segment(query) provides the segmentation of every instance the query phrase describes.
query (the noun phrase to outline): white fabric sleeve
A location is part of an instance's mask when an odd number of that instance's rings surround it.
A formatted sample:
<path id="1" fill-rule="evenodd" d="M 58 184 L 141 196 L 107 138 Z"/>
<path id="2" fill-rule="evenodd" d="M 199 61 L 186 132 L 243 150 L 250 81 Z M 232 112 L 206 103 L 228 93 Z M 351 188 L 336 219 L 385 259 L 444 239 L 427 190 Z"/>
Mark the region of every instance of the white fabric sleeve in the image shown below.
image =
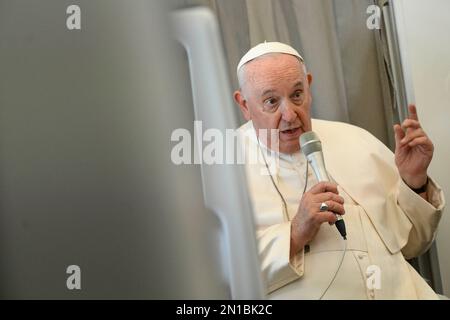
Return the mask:
<path id="1" fill-rule="evenodd" d="M 400 179 L 397 198 L 399 206 L 409 219 L 413 226 L 410 232 L 407 244 L 403 247 L 402 252 L 407 259 L 415 257 L 420 255 L 428 250 L 435 238 L 437 227 L 441 217 L 443 208 L 445 205 L 445 199 L 442 190 L 433 179 L 429 178 L 427 189 L 427 201 L 413 191 Z"/>
<path id="2" fill-rule="evenodd" d="M 298 279 L 304 274 L 304 251 L 303 249 L 290 260 L 290 247 L 291 225 L 290 221 L 279 224 L 275 224 L 257 232 L 259 252 L 262 268 L 263 279 L 265 280 L 267 288 L 267 294 L 284 286 L 289 283 Z"/>

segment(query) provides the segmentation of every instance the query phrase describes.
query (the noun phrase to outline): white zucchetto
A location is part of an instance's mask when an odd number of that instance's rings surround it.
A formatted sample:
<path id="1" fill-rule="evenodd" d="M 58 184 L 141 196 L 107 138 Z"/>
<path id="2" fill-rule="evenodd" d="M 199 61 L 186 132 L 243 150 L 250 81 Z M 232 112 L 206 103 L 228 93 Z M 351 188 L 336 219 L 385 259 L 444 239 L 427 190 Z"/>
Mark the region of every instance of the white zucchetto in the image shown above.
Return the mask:
<path id="1" fill-rule="evenodd" d="M 237 67 L 237 73 L 239 73 L 239 69 L 244 65 L 250 61 L 263 55 L 271 53 L 283 53 L 292 55 L 297 57 L 303 62 L 305 61 L 300 54 L 296 50 L 290 46 L 286 44 L 278 42 L 265 42 L 257 45 L 250 49 L 241 59 Z"/>

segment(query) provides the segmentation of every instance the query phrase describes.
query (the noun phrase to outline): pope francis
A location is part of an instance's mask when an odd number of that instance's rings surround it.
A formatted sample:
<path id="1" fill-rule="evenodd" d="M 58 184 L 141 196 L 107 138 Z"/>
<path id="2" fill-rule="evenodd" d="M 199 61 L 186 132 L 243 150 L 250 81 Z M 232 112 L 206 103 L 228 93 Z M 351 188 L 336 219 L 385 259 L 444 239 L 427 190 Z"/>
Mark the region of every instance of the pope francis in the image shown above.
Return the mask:
<path id="1" fill-rule="evenodd" d="M 246 162 L 247 179 L 256 221 L 260 260 L 269 298 L 282 299 L 438 299 L 436 294 L 406 260 L 426 252 L 434 239 L 445 201 L 440 187 L 426 173 L 432 159 L 434 146 L 421 127 L 415 106 L 409 105 L 409 117 L 400 125 L 394 125 L 396 146 L 394 154 L 366 130 L 344 123 L 311 119 L 311 93 L 312 75 L 308 73 L 303 59 L 297 51 L 288 45 L 276 42 L 265 42 L 251 49 L 240 61 L 237 72 L 240 87 L 233 96 L 247 122 L 240 129 L 246 154 L 262 154 L 263 162 Z M 313 130 L 321 139 L 326 168 L 332 182 L 318 182 L 300 149 L 299 138 L 303 133 Z M 333 225 L 336 221 L 336 214 L 343 216 L 347 231 L 347 240 L 343 239 Z M 276 130 L 276 135 L 266 135 L 269 130 Z"/>

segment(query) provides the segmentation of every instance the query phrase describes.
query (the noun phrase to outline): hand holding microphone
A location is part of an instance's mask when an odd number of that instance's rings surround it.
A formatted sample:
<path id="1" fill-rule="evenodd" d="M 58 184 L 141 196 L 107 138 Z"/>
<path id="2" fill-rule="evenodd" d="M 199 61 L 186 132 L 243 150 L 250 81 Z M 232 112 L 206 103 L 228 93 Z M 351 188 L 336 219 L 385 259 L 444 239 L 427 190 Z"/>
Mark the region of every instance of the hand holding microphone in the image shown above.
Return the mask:
<path id="1" fill-rule="evenodd" d="M 329 182 L 330 180 L 326 170 L 324 161 L 323 157 L 322 148 L 321 142 L 316 133 L 310 131 L 305 133 L 300 136 L 300 146 L 303 153 L 312 167 L 316 177 L 319 182 Z M 336 220 L 335 224 L 342 237 L 346 240 L 346 230 L 344 221 L 339 213 L 335 211 L 331 208 L 325 202 L 321 204 L 320 209 L 322 211 L 326 211 L 330 210 L 336 212 Z"/>
<path id="2" fill-rule="evenodd" d="M 313 240 L 319 230 L 321 225 L 326 222 L 332 224 L 337 222 L 337 213 L 341 215 L 345 214 L 343 205 L 344 203 L 344 199 L 338 195 L 337 185 L 332 182 L 320 182 L 304 193 L 301 200 L 296 214 L 291 222 L 291 256 L 295 254 L 311 241 Z M 320 208 L 322 203 L 326 203 L 328 207 L 326 211 Z"/>
<path id="3" fill-rule="evenodd" d="M 301 250 L 307 244 L 314 239 L 322 223 L 327 222 L 330 224 L 335 224 L 342 237 L 346 240 L 346 231 L 344 221 L 341 216 L 345 214 L 344 205 L 344 199 L 338 193 L 337 185 L 329 179 L 325 166 L 323 158 L 321 143 L 317 136 L 314 132 L 306 132 L 300 136 L 300 143 L 301 149 L 314 171 L 316 177 L 319 182 L 308 191 L 304 193 L 300 202 L 298 210 L 291 223 L 291 250 L 290 255 L 292 256 Z"/>

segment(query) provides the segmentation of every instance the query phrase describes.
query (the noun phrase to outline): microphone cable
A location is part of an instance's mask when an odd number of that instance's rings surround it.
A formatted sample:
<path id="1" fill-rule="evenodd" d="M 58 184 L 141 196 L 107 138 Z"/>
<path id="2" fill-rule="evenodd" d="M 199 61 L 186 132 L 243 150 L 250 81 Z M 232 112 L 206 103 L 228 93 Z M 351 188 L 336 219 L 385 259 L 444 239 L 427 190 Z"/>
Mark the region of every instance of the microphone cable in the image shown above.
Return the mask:
<path id="1" fill-rule="evenodd" d="M 342 266 L 343 262 L 347 249 L 347 240 L 341 240 L 344 241 L 344 248 L 342 256 L 338 267 L 332 279 L 325 290 L 319 298 L 318 300 L 322 300 L 322 299 L 324 296 L 326 294 L 333 283 L 336 277 Z"/>

